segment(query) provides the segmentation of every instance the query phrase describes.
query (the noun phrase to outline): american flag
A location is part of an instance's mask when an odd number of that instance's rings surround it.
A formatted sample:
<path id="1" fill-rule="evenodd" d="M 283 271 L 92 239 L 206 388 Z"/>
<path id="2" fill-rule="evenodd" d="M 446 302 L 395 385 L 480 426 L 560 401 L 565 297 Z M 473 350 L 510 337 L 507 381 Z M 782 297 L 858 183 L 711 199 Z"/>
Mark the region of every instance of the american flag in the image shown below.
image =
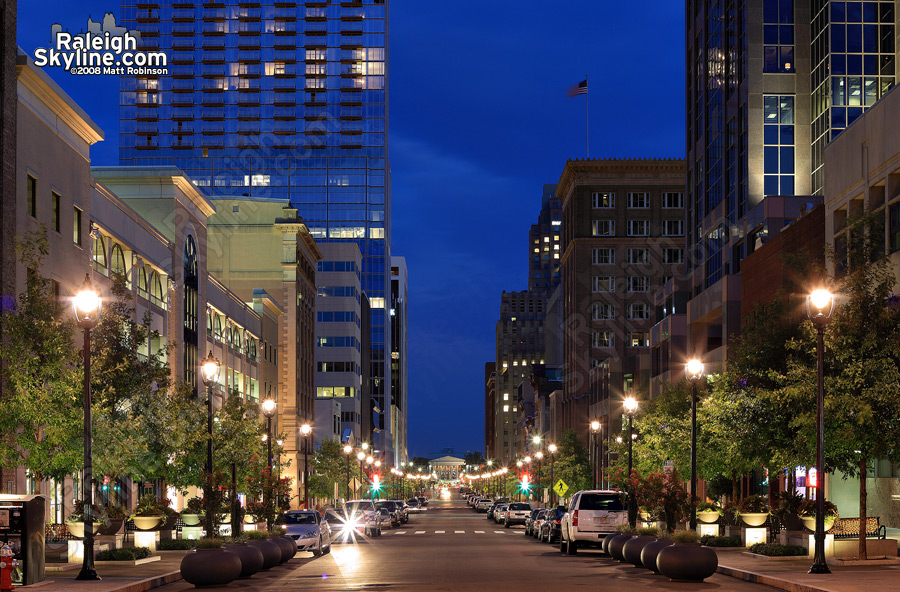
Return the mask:
<path id="1" fill-rule="evenodd" d="M 573 97 L 579 95 L 586 95 L 588 92 L 588 83 L 587 78 L 585 80 L 573 86 L 569 89 L 567 93 L 569 97 Z"/>

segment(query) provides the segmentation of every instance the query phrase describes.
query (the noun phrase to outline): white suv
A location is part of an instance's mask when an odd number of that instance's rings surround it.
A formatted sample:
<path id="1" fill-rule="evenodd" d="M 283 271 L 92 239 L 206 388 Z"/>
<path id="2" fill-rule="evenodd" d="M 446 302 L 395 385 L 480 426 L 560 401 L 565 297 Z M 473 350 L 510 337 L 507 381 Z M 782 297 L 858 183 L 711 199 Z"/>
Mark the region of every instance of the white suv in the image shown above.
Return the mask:
<path id="1" fill-rule="evenodd" d="M 532 509 L 529 503 L 515 502 L 511 502 L 508 507 L 503 520 L 505 528 L 509 528 L 513 524 L 525 524 L 526 520 L 531 514 Z"/>
<path id="2" fill-rule="evenodd" d="M 580 545 L 599 545 L 605 536 L 616 531 L 616 526 L 628 523 L 627 511 L 621 492 L 613 490 L 588 490 L 578 492 L 573 496 L 561 522 L 560 551 L 573 556 Z"/>
<path id="3" fill-rule="evenodd" d="M 477 512 L 487 512 L 494 503 L 490 498 L 481 498 L 475 503 L 474 507 Z"/>

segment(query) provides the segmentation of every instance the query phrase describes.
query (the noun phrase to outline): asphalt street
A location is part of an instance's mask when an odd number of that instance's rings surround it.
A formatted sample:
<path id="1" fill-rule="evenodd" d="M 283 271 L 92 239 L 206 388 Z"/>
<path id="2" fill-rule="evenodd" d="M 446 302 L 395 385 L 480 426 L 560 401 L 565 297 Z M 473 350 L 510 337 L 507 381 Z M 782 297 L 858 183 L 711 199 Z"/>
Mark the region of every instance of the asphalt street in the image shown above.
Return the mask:
<path id="1" fill-rule="evenodd" d="M 771 592 L 770 588 L 717 574 L 703 583 L 676 583 L 649 572 L 612 561 L 598 550 L 580 550 L 577 556 L 561 556 L 558 545 L 543 544 L 525 535 L 521 526 L 506 529 L 472 510 L 458 496 L 448 501 L 433 500 L 426 511 L 411 516 L 408 524 L 384 532 L 381 537 L 348 544 L 334 544 L 332 553 L 313 559 L 310 553 L 301 553 L 288 564 L 245 580 L 238 580 L 221 589 L 253 591 L 297 591 L 324 592 L 369 591 L 405 592 L 442 591 L 464 592 L 485 591 L 545 592 L 550 591 L 597 590 L 704 590 L 720 592 Z M 163 592 L 173 592 L 192 589 L 190 585 L 180 582 L 157 589 Z"/>

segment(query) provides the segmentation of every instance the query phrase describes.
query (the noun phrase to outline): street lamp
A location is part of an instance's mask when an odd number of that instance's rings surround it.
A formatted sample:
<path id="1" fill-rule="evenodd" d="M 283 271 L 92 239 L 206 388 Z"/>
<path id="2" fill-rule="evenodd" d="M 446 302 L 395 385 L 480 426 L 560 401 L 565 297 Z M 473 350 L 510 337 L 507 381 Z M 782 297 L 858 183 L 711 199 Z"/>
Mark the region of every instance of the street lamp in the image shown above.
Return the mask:
<path id="1" fill-rule="evenodd" d="M 828 291 L 821 288 L 812 292 L 807 299 L 807 312 L 817 331 L 817 407 L 816 478 L 816 513 L 814 562 L 809 571 L 810 574 L 826 574 L 831 573 L 825 558 L 824 497 L 825 464 L 824 459 L 824 332 L 834 309 L 834 296 Z"/>
<path id="2" fill-rule="evenodd" d="M 84 331 L 83 358 L 84 366 L 83 389 L 83 403 L 84 411 L 83 430 L 84 464 L 82 489 L 84 520 L 85 524 L 83 542 L 84 551 L 82 568 L 76 579 L 81 580 L 101 580 L 95 569 L 94 560 L 92 466 L 91 366 L 91 331 L 99 321 L 102 310 L 102 300 L 99 288 L 92 283 L 88 274 L 86 274 L 84 283 L 72 301 L 76 322 Z"/>
<path id="3" fill-rule="evenodd" d="M 548 446 L 548 450 L 550 454 L 551 469 L 550 482 L 549 484 L 553 493 L 551 493 L 551 501 L 554 501 L 555 497 L 553 494 L 556 491 L 553 489 L 554 473 L 554 457 L 557 450 L 557 446 L 552 443 Z M 556 502 L 554 505 L 558 504 L 558 496 L 556 496 Z"/>
<path id="4" fill-rule="evenodd" d="M 544 455 L 542 451 L 538 450 L 534 455 L 537 462 L 536 481 L 536 485 L 540 494 L 540 499 L 539 503 L 543 503 L 543 488 L 541 484 L 541 461 Z M 537 436 L 534 438 L 538 438 Z"/>
<path id="5" fill-rule="evenodd" d="M 303 438 L 304 456 L 304 471 L 303 475 L 304 489 L 304 508 L 309 509 L 308 475 L 309 477 L 308 468 L 308 460 L 309 438 L 313 428 L 308 424 L 303 424 L 300 428 L 300 433 Z"/>
<path id="6" fill-rule="evenodd" d="M 221 364 L 210 351 L 206 359 L 202 361 L 200 369 L 203 382 L 207 389 L 207 459 L 206 464 L 207 482 L 204 494 L 207 499 L 207 509 L 205 519 L 205 525 L 208 536 L 212 536 L 214 525 L 214 513 L 209 503 L 213 488 L 213 390 L 213 386 L 217 383 Z"/>
<path id="7" fill-rule="evenodd" d="M 597 437 L 601 429 L 601 423 L 597 420 L 590 421 L 591 439 L 591 448 L 590 452 L 592 472 L 592 488 L 597 489 L 597 457 L 599 456 L 596 450 L 597 446 Z"/>
<path id="8" fill-rule="evenodd" d="M 696 415 L 697 411 L 697 384 L 704 372 L 704 365 L 699 359 L 690 359 L 685 366 L 686 375 L 691 384 L 691 469 L 690 486 L 691 514 L 689 522 L 689 526 L 691 530 L 696 530 L 696 504 L 697 500 L 696 495 L 696 483 L 697 479 L 696 470 L 697 461 L 696 459 L 697 437 Z"/>
<path id="9" fill-rule="evenodd" d="M 350 457 L 354 448 L 348 444 L 343 447 L 343 450 L 346 456 L 346 496 L 345 500 L 348 501 L 350 500 Z"/>
<path id="10" fill-rule="evenodd" d="M 637 400 L 634 397 L 630 396 L 625 399 L 623 404 L 625 412 L 628 416 L 628 478 L 630 483 L 633 464 L 633 441 L 634 437 L 633 430 L 633 418 L 638 406 Z M 628 500 L 628 514 L 630 527 L 634 528 L 636 524 L 636 517 L 637 511 L 635 493 L 629 485 Z"/>
<path id="11" fill-rule="evenodd" d="M 272 494 L 271 490 L 273 461 L 272 446 L 272 437 L 271 433 L 272 427 L 272 419 L 275 415 L 277 404 L 273 399 L 266 399 L 262 404 L 263 413 L 267 421 L 266 432 L 267 454 L 267 464 L 269 475 L 268 486 L 266 489 L 266 507 L 271 501 Z M 273 524 L 267 524 L 270 529 Z"/>

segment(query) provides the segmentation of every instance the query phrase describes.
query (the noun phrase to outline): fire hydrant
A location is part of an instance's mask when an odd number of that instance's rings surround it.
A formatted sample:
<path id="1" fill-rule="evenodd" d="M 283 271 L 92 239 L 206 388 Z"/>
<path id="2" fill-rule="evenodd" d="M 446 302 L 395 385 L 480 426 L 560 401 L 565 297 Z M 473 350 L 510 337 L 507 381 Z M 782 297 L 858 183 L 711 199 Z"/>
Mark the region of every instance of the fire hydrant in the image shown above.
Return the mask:
<path id="1" fill-rule="evenodd" d="M 13 572 L 17 566 L 17 560 L 13 558 L 13 553 L 8 544 L 4 544 L 0 551 L 0 592 L 10 592 L 14 590 L 12 582 Z"/>

